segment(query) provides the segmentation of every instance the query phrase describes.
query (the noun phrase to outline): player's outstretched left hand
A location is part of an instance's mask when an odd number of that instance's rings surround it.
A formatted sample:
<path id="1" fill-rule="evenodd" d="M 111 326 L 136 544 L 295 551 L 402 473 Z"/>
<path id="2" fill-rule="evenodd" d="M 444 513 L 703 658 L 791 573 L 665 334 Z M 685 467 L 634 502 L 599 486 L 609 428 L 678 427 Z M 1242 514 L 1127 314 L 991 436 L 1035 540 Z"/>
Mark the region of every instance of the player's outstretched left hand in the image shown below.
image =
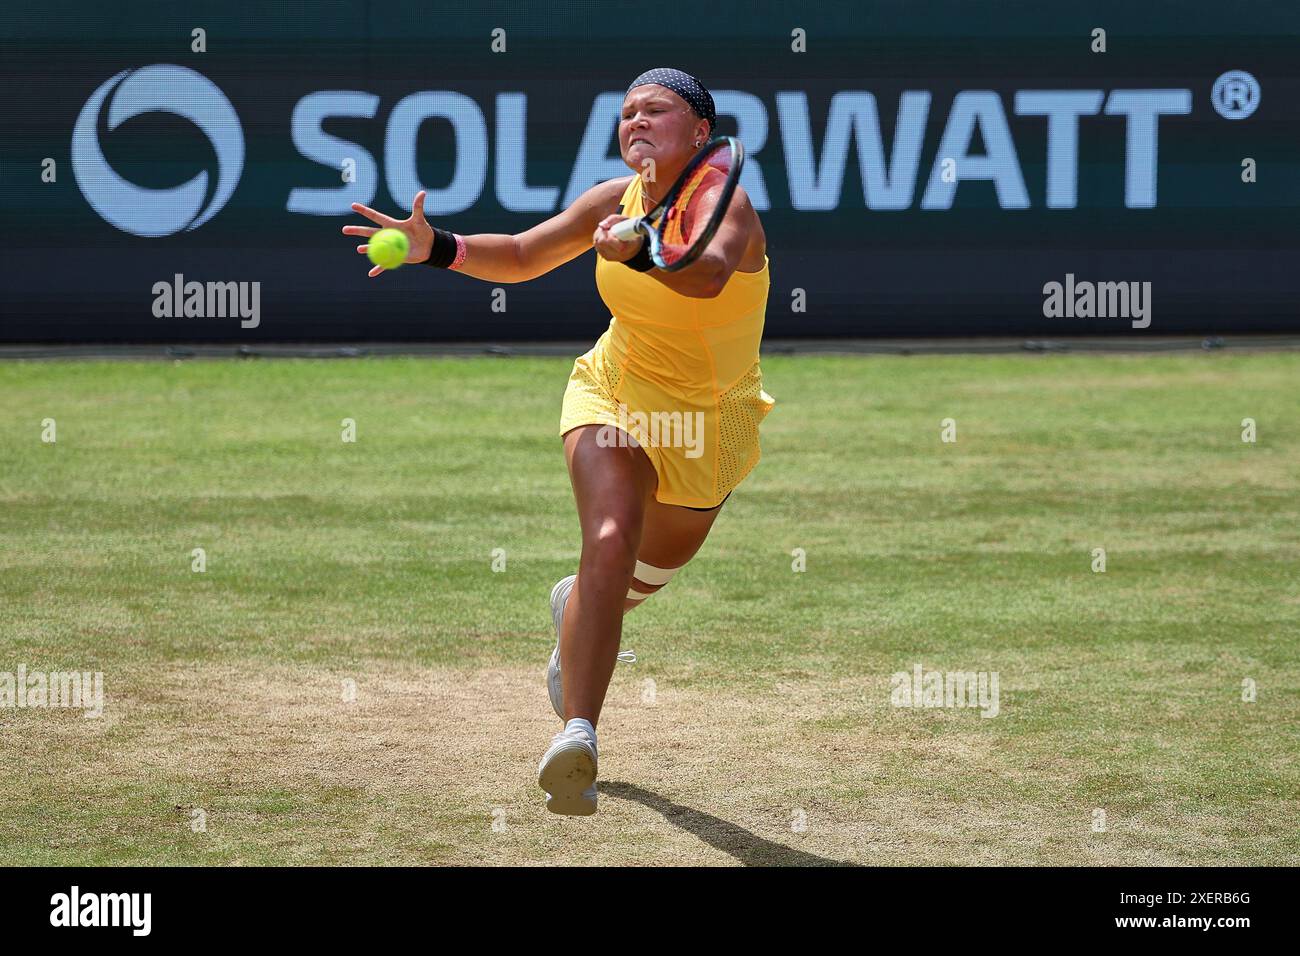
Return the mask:
<path id="1" fill-rule="evenodd" d="M 397 220 L 359 203 L 353 203 L 350 208 L 378 225 L 374 227 L 350 225 L 342 227 L 342 234 L 351 236 L 370 237 L 383 228 L 394 228 L 403 232 L 407 237 L 409 248 L 405 263 L 418 263 L 428 259 L 432 249 L 433 229 L 425 218 L 423 207 L 427 191 L 421 190 L 414 196 L 411 216 L 404 220 Z M 367 273 L 372 278 L 387 270 L 380 266 L 375 266 Z M 364 255 L 368 250 L 368 243 L 357 246 L 357 252 Z"/>

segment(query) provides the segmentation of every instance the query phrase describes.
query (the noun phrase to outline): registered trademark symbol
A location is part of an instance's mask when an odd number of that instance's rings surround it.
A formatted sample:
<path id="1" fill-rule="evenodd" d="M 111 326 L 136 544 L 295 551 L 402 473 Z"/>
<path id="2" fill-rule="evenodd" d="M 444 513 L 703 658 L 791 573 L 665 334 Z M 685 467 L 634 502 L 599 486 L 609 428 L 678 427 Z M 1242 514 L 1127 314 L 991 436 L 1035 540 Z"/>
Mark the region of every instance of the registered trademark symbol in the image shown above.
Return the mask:
<path id="1" fill-rule="evenodd" d="M 1238 69 L 1223 73 L 1215 82 L 1211 96 L 1213 106 L 1220 115 L 1231 120 L 1238 120 L 1246 118 L 1253 114 L 1259 105 L 1261 92 L 1259 82 L 1249 73 Z"/>

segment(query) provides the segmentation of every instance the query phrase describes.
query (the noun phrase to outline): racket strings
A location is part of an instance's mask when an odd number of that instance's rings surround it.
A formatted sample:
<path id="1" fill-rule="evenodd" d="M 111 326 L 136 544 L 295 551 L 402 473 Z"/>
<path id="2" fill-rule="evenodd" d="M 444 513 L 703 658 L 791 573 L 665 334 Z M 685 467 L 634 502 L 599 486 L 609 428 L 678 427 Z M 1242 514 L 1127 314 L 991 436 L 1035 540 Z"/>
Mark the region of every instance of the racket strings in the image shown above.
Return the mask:
<path id="1" fill-rule="evenodd" d="M 680 258 L 688 252 L 696 224 L 707 220 L 717 201 L 717 193 L 725 181 L 727 174 L 716 166 L 706 163 L 699 168 L 685 185 L 671 207 L 666 211 L 662 239 L 666 259 L 672 261 Z"/>
<path id="2" fill-rule="evenodd" d="M 674 183 L 665 199 L 646 215 L 638 226 L 651 244 L 651 253 L 656 264 L 665 269 L 684 268 L 701 255 L 718 229 L 725 215 L 742 168 L 744 155 L 739 142 L 732 137 L 722 137 L 703 153 L 694 157 L 688 167 Z"/>

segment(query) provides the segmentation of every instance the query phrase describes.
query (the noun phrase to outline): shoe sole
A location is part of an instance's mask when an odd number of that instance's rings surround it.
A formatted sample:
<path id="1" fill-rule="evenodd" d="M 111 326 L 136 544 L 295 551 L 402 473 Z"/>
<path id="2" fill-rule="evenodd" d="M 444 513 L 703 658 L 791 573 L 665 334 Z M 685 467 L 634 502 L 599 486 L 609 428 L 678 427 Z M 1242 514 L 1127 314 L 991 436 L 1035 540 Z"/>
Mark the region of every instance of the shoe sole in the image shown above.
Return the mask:
<path id="1" fill-rule="evenodd" d="M 550 604 L 552 612 L 553 625 L 556 630 L 558 639 L 559 629 L 559 624 L 557 604 L 557 599 L 567 583 L 568 587 L 567 590 L 571 590 L 574 582 L 576 582 L 576 575 L 571 575 L 563 578 L 554 585 L 550 597 Z"/>
<path id="2" fill-rule="evenodd" d="M 546 754 L 539 769 L 538 784 L 549 796 L 547 807 L 551 812 L 564 815 L 590 815 L 596 813 L 596 800 L 583 794 L 594 785 L 596 774 L 596 763 L 589 748 L 581 743 L 576 742 L 559 744 Z"/>
<path id="3" fill-rule="evenodd" d="M 562 708 L 562 691 L 558 691 L 553 694 L 551 687 L 551 665 L 556 662 L 559 648 L 560 609 L 557 605 L 557 601 L 566 593 L 571 591 L 573 584 L 576 580 L 576 575 L 571 575 L 562 579 L 554 585 L 550 597 L 553 623 L 557 638 L 547 669 L 547 686 L 553 709 L 561 720 L 565 719 Z M 556 697 L 561 697 L 560 701 L 557 705 Z"/>

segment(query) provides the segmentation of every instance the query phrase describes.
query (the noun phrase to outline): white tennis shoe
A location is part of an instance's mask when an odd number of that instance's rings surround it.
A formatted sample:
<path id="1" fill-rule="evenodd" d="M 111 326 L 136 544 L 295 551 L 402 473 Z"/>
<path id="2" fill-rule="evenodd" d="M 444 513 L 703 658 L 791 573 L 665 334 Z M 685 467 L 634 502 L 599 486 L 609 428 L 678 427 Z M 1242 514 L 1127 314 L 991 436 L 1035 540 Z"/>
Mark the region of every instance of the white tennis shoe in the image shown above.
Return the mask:
<path id="1" fill-rule="evenodd" d="M 561 625 L 565 608 L 577 576 L 573 574 L 562 579 L 554 585 L 550 597 L 550 601 L 553 623 L 557 639 L 547 669 L 547 678 L 548 694 L 556 715 L 563 721 L 565 717 L 563 707 L 563 693 L 560 672 L 559 646 Z M 634 663 L 636 659 L 635 652 L 629 651 L 619 651 L 618 660 L 627 663 Z"/>
<path id="2" fill-rule="evenodd" d="M 597 810 L 597 792 L 595 784 L 598 763 L 596 740 L 588 722 L 584 720 L 572 720 L 562 732 L 555 734 L 539 766 L 538 783 L 545 793 L 547 810 L 564 815 L 592 815 Z"/>

